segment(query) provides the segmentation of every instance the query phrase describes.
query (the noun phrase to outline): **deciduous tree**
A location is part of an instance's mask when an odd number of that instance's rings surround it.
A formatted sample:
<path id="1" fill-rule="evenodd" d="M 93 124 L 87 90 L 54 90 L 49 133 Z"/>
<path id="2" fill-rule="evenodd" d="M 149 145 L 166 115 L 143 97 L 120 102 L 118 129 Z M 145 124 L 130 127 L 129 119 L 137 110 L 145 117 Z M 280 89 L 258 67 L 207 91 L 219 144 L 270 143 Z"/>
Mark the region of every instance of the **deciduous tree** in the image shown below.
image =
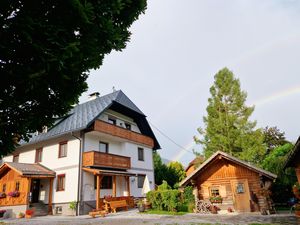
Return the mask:
<path id="1" fill-rule="evenodd" d="M 77 102 L 80 95 L 87 87 L 86 81 L 90 69 L 95 69 L 101 67 L 104 56 L 114 50 L 120 51 L 125 48 L 130 36 L 129 27 L 146 8 L 146 0 L 100 0 L 94 1 L 84 0 L 22 0 L 18 1 L 2 0 L 0 10 L 0 71 L 1 75 L 0 90 L 0 156 L 13 151 L 19 139 L 29 140 L 29 133 L 40 129 L 45 125 L 49 125 L 54 121 L 54 117 L 62 116 L 71 109 L 71 105 Z"/>

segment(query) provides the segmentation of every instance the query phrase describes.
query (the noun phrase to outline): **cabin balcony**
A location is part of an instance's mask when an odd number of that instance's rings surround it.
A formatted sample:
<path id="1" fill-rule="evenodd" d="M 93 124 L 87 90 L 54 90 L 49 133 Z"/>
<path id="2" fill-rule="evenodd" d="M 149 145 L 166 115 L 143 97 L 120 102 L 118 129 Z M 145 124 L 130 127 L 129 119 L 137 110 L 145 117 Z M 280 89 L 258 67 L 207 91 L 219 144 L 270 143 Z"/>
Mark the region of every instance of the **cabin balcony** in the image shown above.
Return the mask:
<path id="1" fill-rule="evenodd" d="M 148 147 L 153 148 L 154 146 L 154 141 L 152 138 L 136 132 L 114 125 L 104 121 L 96 120 L 93 125 L 92 129 L 90 130 L 95 131 L 96 131 L 110 135 L 120 138 L 125 139 L 129 141 L 137 143 L 148 146 Z"/>
<path id="2" fill-rule="evenodd" d="M 120 169 L 130 169 L 131 167 L 131 162 L 130 157 L 128 157 L 117 155 L 95 151 L 90 151 L 88 152 L 84 152 L 83 155 L 83 159 L 82 163 L 84 167 L 102 167 Z"/>

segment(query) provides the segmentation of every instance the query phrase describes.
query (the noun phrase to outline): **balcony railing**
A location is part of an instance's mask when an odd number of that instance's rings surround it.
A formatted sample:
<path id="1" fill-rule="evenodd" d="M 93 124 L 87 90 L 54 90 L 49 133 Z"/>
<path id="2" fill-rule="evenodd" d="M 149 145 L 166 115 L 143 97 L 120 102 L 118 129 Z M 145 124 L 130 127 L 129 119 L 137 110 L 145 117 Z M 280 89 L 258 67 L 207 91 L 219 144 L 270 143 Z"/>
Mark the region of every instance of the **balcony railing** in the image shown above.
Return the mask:
<path id="1" fill-rule="evenodd" d="M 112 154 L 99 152 L 95 151 L 91 151 L 87 152 L 84 152 L 83 155 L 83 166 L 95 166 L 111 168 L 124 169 L 130 169 L 131 167 L 130 157 L 121 156 Z"/>
<path id="2" fill-rule="evenodd" d="M 152 148 L 154 147 L 154 141 L 152 138 L 127 129 L 113 125 L 103 121 L 97 120 L 96 120 L 94 124 L 93 129 L 95 131 L 97 131 L 111 135 L 129 140 L 130 141 L 142 144 L 148 146 Z"/>

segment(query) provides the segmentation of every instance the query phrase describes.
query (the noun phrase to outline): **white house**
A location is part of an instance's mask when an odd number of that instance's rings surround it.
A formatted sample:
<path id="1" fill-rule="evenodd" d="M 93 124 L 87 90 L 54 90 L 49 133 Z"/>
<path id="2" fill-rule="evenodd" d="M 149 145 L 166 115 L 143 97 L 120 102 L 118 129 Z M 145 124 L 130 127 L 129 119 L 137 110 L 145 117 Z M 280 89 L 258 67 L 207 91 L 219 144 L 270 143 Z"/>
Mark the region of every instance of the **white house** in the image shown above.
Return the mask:
<path id="1" fill-rule="evenodd" d="M 52 128 L 45 132 L 35 136 L 27 143 L 22 143 L 13 154 L 3 158 L 3 163 L 0 169 L 0 193 L 7 193 L 13 191 L 18 191 L 20 196 L 0 198 L 0 209 L 6 209 L 10 208 L 16 213 L 23 211 L 34 205 L 41 208 L 46 205 L 49 214 L 68 214 L 70 202 L 78 202 L 77 213 L 84 214 L 93 209 L 101 207 L 102 199 L 106 194 L 114 197 L 127 196 L 142 197 L 144 182 L 146 175 L 151 189 L 154 189 L 154 174 L 152 152 L 160 147 L 142 111 L 120 90 L 101 97 L 96 94 L 87 102 L 76 106 L 65 116 L 58 119 Z"/>

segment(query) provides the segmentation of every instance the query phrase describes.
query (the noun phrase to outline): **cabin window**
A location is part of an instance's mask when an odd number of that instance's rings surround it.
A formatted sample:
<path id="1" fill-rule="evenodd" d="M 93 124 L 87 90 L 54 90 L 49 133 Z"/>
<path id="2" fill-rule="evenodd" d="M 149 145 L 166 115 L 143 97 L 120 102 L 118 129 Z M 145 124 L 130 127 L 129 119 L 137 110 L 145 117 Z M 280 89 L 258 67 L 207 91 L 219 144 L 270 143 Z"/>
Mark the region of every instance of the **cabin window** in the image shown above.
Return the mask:
<path id="1" fill-rule="evenodd" d="M 131 130 L 131 124 L 127 123 L 125 123 L 125 127 L 127 130 Z"/>
<path id="2" fill-rule="evenodd" d="M 100 189 L 112 189 L 112 176 L 104 176 L 101 181 Z M 97 189 L 97 176 L 94 176 L 94 188 Z"/>
<path id="3" fill-rule="evenodd" d="M 138 160 L 140 161 L 144 161 L 144 149 L 139 147 L 138 150 Z"/>
<path id="4" fill-rule="evenodd" d="M 66 157 L 67 157 L 67 141 L 59 143 L 59 158 Z"/>
<path id="5" fill-rule="evenodd" d="M 37 149 L 36 148 L 35 162 L 36 163 L 38 163 L 42 161 L 42 155 L 43 149 L 41 148 Z"/>
<path id="6" fill-rule="evenodd" d="M 139 188 L 143 188 L 145 177 L 145 175 L 138 175 L 137 179 L 138 177 L 138 183 L 137 181 L 138 185 L 137 183 L 138 187 Z"/>
<path id="7" fill-rule="evenodd" d="M 2 188 L 2 192 L 5 193 L 6 191 L 6 184 L 3 184 Z"/>
<path id="8" fill-rule="evenodd" d="M 238 183 L 236 187 L 236 192 L 237 194 L 241 194 L 245 192 L 244 190 L 244 186 L 243 183 Z"/>
<path id="9" fill-rule="evenodd" d="M 99 151 L 104 153 L 108 153 L 109 151 L 109 144 L 104 142 L 101 142 L 100 140 L 99 145 Z"/>
<path id="10" fill-rule="evenodd" d="M 13 162 L 19 162 L 19 154 L 15 154 L 17 155 L 13 155 Z"/>
<path id="11" fill-rule="evenodd" d="M 65 189 L 65 174 L 61 174 L 57 176 L 57 191 L 64 191 Z"/>
<path id="12" fill-rule="evenodd" d="M 220 192 L 219 187 L 211 187 L 210 191 L 210 195 L 211 197 L 220 196 Z"/>
<path id="13" fill-rule="evenodd" d="M 19 191 L 20 189 L 20 182 L 18 180 L 15 184 L 15 191 Z"/>
<path id="14" fill-rule="evenodd" d="M 108 118 L 108 123 L 115 125 L 116 125 L 116 119 L 111 117 Z"/>

